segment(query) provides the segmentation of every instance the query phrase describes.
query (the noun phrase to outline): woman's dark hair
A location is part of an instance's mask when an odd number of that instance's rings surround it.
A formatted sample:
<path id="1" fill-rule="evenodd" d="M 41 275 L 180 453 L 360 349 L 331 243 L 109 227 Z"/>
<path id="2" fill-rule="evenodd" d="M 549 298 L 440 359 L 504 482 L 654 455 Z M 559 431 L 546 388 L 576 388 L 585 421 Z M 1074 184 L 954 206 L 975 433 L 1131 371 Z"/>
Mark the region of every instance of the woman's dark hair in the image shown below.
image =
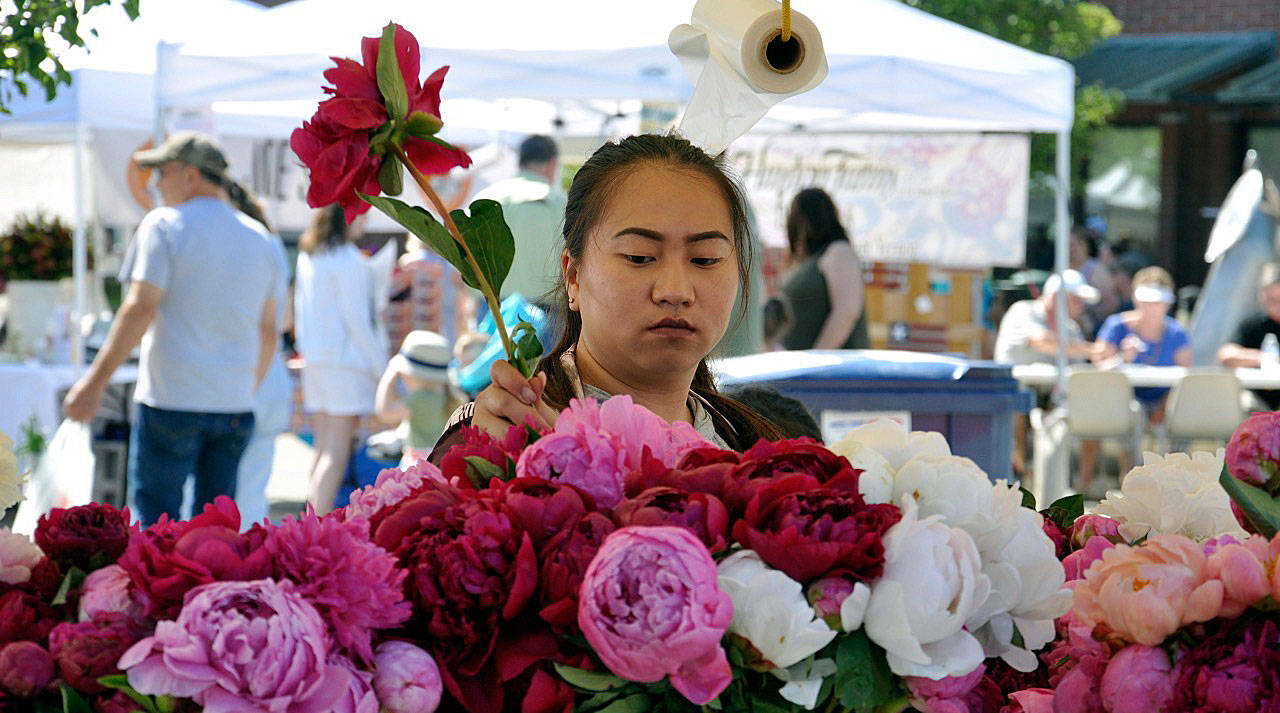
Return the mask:
<path id="1" fill-rule="evenodd" d="M 344 215 L 344 211 L 341 205 L 335 203 L 314 212 L 311 222 L 307 229 L 299 238 L 299 249 L 308 254 L 325 251 L 331 248 L 345 244 L 349 238 L 348 228 Z"/>
<path id="2" fill-rule="evenodd" d="M 737 183 L 729 176 L 723 157 L 713 158 L 684 138 L 673 135 L 643 134 L 602 145 L 577 171 L 568 192 L 563 227 L 564 246 L 571 259 L 580 265 L 592 229 L 599 221 L 609 201 L 627 176 L 638 167 L 650 165 L 684 171 L 707 179 L 721 190 L 730 211 L 743 308 L 749 301 L 749 277 L 754 250 L 743 194 Z M 774 425 L 738 402 L 718 392 L 705 359 L 697 367 L 691 389 L 711 405 L 718 431 L 734 449 L 746 449 L 762 438 L 776 440 L 782 435 Z M 576 345 L 581 333 L 581 316 L 568 308 L 568 300 L 563 283 L 551 294 L 553 308 L 560 313 L 564 327 L 559 343 L 540 361 L 539 369 L 548 375 L 544 398 L 556 409 L 566 408 L 575 391 L 575 386 L 561 364 L 561 357 Z"/>
<path id="3" fill-rule="evenodd" d="M 232 204 L 237 210 L 260 223 L 270 232 L 272 229 L 265 215 L 265 211 L 262 205 L 255 195 L 238 182 L 224 174 L 216 174 L 201 170 L 201 175 L 207 180 L 223 188 L 227 193 Z"/>
<path id="4" fill-rule="evenodd" d="M 820 188 L 812 187 L 801 190 L 793 199 L 786 220 L 786 228 L 791 258 L 794 259 L 821 254 L 830 243 L 841 240 L 848 241 L 848 236 L 839 219 L 835 204 L 827 193 Z"/>

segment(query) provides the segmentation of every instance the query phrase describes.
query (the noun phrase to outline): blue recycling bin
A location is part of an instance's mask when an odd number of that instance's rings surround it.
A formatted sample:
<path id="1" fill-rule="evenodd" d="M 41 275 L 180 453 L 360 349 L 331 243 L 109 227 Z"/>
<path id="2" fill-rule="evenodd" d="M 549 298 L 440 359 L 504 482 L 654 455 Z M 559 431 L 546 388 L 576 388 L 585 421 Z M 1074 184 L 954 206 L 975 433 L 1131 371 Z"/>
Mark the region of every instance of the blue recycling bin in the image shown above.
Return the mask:
<path id="1" fill-rule="evenodd" d="M 788 352 L 773 352 L 719 360 L 711 365 L 722 388 L 752 385 L 768 386 L 805 404 L 822 426 L 825 436 L 838 438 L 851 427 L 880 415 L 909 417 L 911 430 L 939 431 L 947 438 L 953 453 L 971 458 L 993 478 L 1012 479 L 1013 415 L 1029 411 L 1034 397 L 1014 380 L 1009 365 L 933 354 L 887 350 L 809 350 Z"/>

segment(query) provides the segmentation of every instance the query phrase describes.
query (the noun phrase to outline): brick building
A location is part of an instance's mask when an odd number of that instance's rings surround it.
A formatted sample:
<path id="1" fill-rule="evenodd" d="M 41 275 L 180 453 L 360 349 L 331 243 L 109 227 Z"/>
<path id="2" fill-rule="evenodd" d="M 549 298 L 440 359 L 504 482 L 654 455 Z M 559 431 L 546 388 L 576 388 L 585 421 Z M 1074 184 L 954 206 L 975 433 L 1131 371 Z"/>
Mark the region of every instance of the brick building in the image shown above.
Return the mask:
<path id="1" fill-rule="evenodd" d="M 1125 109 L 1099 137 L 1086 163 L 1087 189 L 1078 202 L 1085 213 L 1106 218 L 1110 240 L 1125 238 L 1173 273 L 1179 285 L 1201 284 L 1208 269 L 1202 257 L 1217 209 L 1240 172 L 1246 150 L 1257 149 L 1266 174 L 1280 179 L 1280 63 L 1277 38 L 1280 33 L 1280 0 L 1102 0 L 1124 24 L 1123 34 L 1105 42 L 1074 63 L 1082 83 L 1100 82 L 1125 94 Z"/>

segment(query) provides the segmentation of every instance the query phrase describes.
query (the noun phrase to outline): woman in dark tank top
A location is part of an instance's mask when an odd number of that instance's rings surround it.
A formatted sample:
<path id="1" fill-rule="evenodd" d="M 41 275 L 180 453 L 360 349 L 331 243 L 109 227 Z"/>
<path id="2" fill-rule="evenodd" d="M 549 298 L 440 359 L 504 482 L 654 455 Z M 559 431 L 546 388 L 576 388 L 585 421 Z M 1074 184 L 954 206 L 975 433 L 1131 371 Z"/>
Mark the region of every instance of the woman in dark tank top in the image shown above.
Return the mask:
<path id="1" fill-rule="evenodd" d="M 780 343 L 788 350 L 869 348 L 864 305 L 864 288 L 860 263 L 829 195 L 820 188 L 808 188 L 799 192 L 792 201 L 786 224 L 789 246 L 789 261 L 792 267 L 782 286 L 782 299 L 787 311 L 788 323 Z"/>

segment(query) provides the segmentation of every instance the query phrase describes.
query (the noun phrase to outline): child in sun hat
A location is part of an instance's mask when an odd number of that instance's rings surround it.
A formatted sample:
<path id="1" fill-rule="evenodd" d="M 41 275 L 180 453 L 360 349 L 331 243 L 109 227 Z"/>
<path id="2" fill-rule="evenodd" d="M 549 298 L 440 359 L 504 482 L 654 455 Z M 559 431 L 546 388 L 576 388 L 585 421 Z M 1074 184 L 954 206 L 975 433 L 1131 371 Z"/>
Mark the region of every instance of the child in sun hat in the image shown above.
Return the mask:
<path id="1" fill-rule="evenodd" d="M 410 465 L 427 456 L 443 429 L 452 409 L 447 372 L 452 349 L 447 339 L 437 333 L 426 330 L 414 330 L 406 336 L 399 351 L 390 361 L 378 385 L 376 396 L 376 416 L 389 425 L 401 424 L 408 427 L 401 466 Z"/>

